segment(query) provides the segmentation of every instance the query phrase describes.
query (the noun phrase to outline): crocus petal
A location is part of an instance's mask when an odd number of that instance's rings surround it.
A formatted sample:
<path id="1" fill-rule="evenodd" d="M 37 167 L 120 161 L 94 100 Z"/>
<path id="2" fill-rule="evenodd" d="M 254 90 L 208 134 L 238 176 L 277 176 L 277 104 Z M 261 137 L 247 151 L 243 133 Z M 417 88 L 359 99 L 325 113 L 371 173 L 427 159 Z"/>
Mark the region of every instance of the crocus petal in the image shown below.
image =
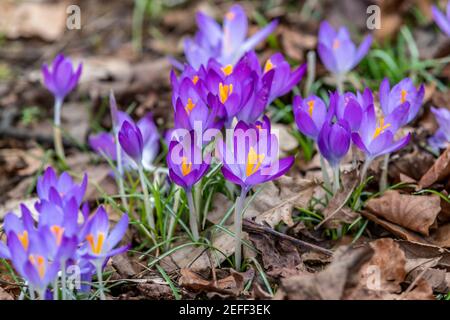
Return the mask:
<path id="1" fill-rule="evenodd" d="M 369 35 L 365 37 L 363 41 L 359 46 L 356 52 L 355 59 L 354 57 L 353 66 L 351 67 L 355 67 L 362 59 L 367 53 L 369 50 L 372 43 L 372 35 Z"/>
<path id="2" fill-rule="evenodd" d="M 109 235 L 107 241 L 109 248 L 111 249 L 115 247 L 123 237 L 127 230 L 129 222 L 128 214 L 124 214 L 122 217 L 112 230 Z"/>
<path id="3" fill-rule="evenodd" d="M 390 87 L 389 80 L 388 78 L 384 78 L 380 85 L 379 90 L 379 94 L 380 104 L 384 114 L 390 114 L 392 110 L 389 110 L 389 97 Z"/>
<path id="4" fill-rule="evenodd" d="M 450 17 L 446 17 L 437 7 L 433 5 L 432 7 L 432 11 L 433 17 L 436 23 L 441 29 L 444 33 L 446 33 L 449 38 L 450 36 Z"/>
<path id="5" fill-rule="evenodd" d="M 268 37 L 276 28 L 278 24 L 278 20 L 274 20 L 262 29 L 257 32 L 252 36 L 245 41 L 241 46 L 239 52 L 242 54 L 255 48 L 258 43 L 259 43 Z"/>
<path id="6" fill-rule="evenodd" d="M 318 53 L 322 62 L 329 71 L 338 75 L 339 71 L 337 67 L 337 63 L 334 56 L 332 51 L 328 47 L 321 43 L 319 43 L 318 46 Z"/>

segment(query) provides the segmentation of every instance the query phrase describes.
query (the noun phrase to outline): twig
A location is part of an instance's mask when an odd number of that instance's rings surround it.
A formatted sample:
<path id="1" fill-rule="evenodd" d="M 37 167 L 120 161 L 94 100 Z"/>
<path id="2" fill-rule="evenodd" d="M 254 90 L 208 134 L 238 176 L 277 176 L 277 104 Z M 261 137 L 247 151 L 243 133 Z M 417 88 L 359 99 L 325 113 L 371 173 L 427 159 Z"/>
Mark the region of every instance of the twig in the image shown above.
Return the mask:
<path id="1" fill-rule="evenodd" d="M 300 247 L 306 248 L 320 252 L 329 256 L 330 256 L 334 253 L 332 251 L 310 243 L 297 239 L 293 237 L 277 231 L 269 227 L 257 224 L 247 219 L 243 219 L 243 229 L 246 231 L 256 233 L 268 233 L 274 236 L 288 241 Z"/>

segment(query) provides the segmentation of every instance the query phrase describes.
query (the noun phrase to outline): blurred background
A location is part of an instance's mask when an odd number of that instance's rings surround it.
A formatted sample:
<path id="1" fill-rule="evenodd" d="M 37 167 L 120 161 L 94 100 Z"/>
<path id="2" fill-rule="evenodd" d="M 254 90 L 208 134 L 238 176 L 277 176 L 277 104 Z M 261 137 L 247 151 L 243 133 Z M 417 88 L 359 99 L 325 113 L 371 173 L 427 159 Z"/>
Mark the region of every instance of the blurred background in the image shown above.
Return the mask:
<path id="1" fill-rule="evenodd" d="M 121 109 L 127 110 L 137 118 L 152 110 L 161 131 L 171 127 L 172 108 L 170 97 L 169 74 L 171 67 L 168 56 L 184 61 L 182 39 L 195 33 L 195 12 L 201 10 L 220 20 L 233 1 L 134 0 L 22 1 L 14 0 L 1 0 L 0 5 L 0 202 L 21 197 L 33 190 L 34 178 L 42 169 L 50 156 L 46 151 L 52 144 L 52 96 L 41 84 L 41 64 L 50 62 L 60 51 L 84 66 L 80 87 L 68 98 L 63 108 L 63 124 L 71 169 L 85 168 L 89 161 L 87 139 L 89 134 L 111 126 L 107 98 L 110 89 L 114 90 Z M 367 86 L 376 89 L 385 76 L 391 77 L 391 83 L 410 75 L 417 82 L 427 82 L 427 100 L 434 99 L 436 105 L 449 105 L 449 96 L 443 93 L 449 82 L 450 66 L 433 62 L 450 53 L 448 40 L 431 19 L 431 4 L 437 3 L 442 9 L 446 3 L 426 0 L 408 0 L 368 1 L 362 0 L 326 1 L 313 0 L 297 1 L 268 0 L 264 1 L 238 1 L 245 8 L 250 21 L 249 33 L 253 33 L 273 19 L 280 19 L 280 25 L 272 36 L 256 49 L 263 61 L 274 52 L 281 51 L 294 66 L 305 62 L 307 52 L 316 50 L 318 24 L 325 18 L 335 26 L 346 25 L 358 43 L 366 33 L 373 32 L 377 40 L 369 54 L 349 77 L 353 88 L 361 89 Z M 316 77 L 309 91 L 322 96 L 335 85 L 318 60 Z M 290 96 L 270 108 L 274 121 L 291 123 Z M 379 5 L 381 16 L 381 28 L 373 31 L 367 29 L 367 7 L 373 4 Z"/>

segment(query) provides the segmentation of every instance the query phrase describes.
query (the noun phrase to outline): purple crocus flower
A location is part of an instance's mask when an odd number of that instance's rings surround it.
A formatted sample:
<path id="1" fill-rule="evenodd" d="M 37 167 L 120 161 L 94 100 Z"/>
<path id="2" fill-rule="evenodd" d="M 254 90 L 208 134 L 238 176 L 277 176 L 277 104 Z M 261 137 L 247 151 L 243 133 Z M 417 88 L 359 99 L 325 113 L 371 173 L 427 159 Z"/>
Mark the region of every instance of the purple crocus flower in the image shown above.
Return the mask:
<path id="1" fill-rule="evenodd" d="M 417 115 L 423 102 L 425 89 L 423 84 L 417 89 L 410 78 L 406 78 L 397 83 L 391 90 L 390 87 L 389 81 L 386 77 L 380 85 L 379 92 L 380 100 L 380 104 L 384 114 L 387 115 L 391 114 L 397 107 L 408 102 L 409 104 L 409 110 L 407 116 L 401 126 L 411 122 Z"/>
<path id="2" fill-rule="evenodd" d="M 7 243 L 10 253 L 10 258 L 15 269 L 28 283 L 32 288 L 38 292 L 42 299 L 44 299 L 46 290 L 50 283 L 52 283 L 57 276 L 60 266 L 58 259 L 54 260 L 50 251 L 47 247 L 47 238 L 44 233 L 49 233 L 48 228 L 38 233 L 33 233 L 30 237 L 30 242 L 27 249 L 24 248 L 22 242 L 16 234 L 11 231 L 7 236 Z"/>
<path id="3" fill-rule="evenodd" d="M 129 245 L 126 245 L 116 248 L 117 244 L 120 242 L 127 230 L 129 221 L 128 215 L 124 214 L 122 217 L 111 231 L 108 216 L 108 215 L 104 208 L 100 206 L 93 215 L 89 218 L 81 232 L 81 238 L 85 239 L 85 242 L 80 250 L 80 255 L 89 260 L 96 266 L 104 266 L 110 257 L 124 252 L 129 249 Z"/>
<path id="4" fill-rule="evenodd" d="M 331 123 L 328 121 L 325 122 L 319 134 L 318 141 L 318 145 L 320 152 L 325 159 L 330 163 L 331 167 L 335 169 L 339 168 L 339 164 L 341 160 L 347 153 L 350 147 L 351 141 L 351 128 L 347 121 L 343 120 L 339 120 L 335 123 Z"/>
<path id="5" fill-rule="evenodd" d="M 198 182 L 206 173 L 209 167 L 210 156 L 203 156 L 201 146 L 196 140 L 196 134 L 192 131 L 182 138 L 181 141 L 171 141 L 169 147 L 167 158 L 167 162 L 169 170 L 169 176 L 172 181 L 183 188 L 190 190 L 194 184 Z"/>
<path id="6" fill-rule="evenodd" d="M 402 104 L 385 118 L 376 119 L 375 110 L 373 105 L 369 107 L 363 116 L 359 132 L 352 133 L 352 139 L 355 145 L 365 153 L 367 159 L 371 161 L 378 156 L 394 152 L 404 147 L 410 141 L 410 134 L 394 142 L 394 135 L 403 122 L 409 111 L 409 104 L 407 103 Z"/>
<path id="7" fill-rule="evenodd" d="M 356 66 L 367 53 L 372 42 L 372 36 L 370 35 L 366 36 L 358 48 L 354 44 L 346 27 L 342 27 L 336 32 L 327 21 L 323 21 L 320 26 L 318 40 L 318 53 L 323 63 L 328 70 L 334 74 L 339 75 L 345 74 Z"/>
<path id="8" fill-rule="evenodd" d="M 144 117 L 139 120 L 136 124 L 140 131 L 143 139 L 142 164 L 146 170 L 150 170 L 153 166 L 153 162 L 158 154 L 160 146 L 159 141 L 159 134 L 151 113 L 147 113 Z M 103 132 L 89 136 L 89 144 L 93 150 L 99 154 L 107 157 L 112 160 L 117 161 L 117 150 L 113 133 Z M 126 120 L 132 125 L 133 121 L 127 113 L 119 111 L 117 113 L 117 122 L 118 132 Z M 121 159 L 123 164 L 124 169 L 129 170 L 135 169 L 136 165 L 133 159 L 122 153 Z"/>
<path id="9" fill-rule="evenodd" d="M 143 139 L 142 134 L 139 128 L 133 123 L 125 121 L 122 126 L 119 132 L 119 141 L 121 146 L 124 151 L 130 158 L 134 160 L 136 164 L 140 165 L 142 160 L 143 148 Z"/>
<path id="10" fill-rule="evenodd" d="M 233 138 L 233 145 L 226 144 L 220 139 L 217 147 L 219 159 L 223 162 L 222 172 L 225 178 L 230 181 L 241 186 L 243 189 L 248 191 L 252 186 L 276 179 L 287 172 L 293 164 L 294 157 L 287 157 L 282 159 L 278 159 L 278 138 L 272 133 L 269 119 L 265 116 L 262 122 L 257 121 L 254 125 L 239 121 L 234 129 Z"/>
<path id="11" fill-rule="evenodd" d="M 46 63 L 42 67 L 42 72 L 45 85 L 50 92 L 54 95 L 56 100 L 64 100 L 67 94 L 71 92 L 75 87 L 78 83 L 82 70 L 82 64 L 77 66 L 76 71 L 72 62 L 69 58 L 67 58 L 62 54 L 58 54 L 50 67 Z"/>
<path id="12" fill-rule="evenodd" d="M 318 97 L 313 95 L 308 97 L 304 99 L 300 96 L 295 96 L 293 102 L 293 110 L 296 123 L 299 130 L 305 135 L 313 139 L 313 140 L 317 140 L 320 131 L 326 119 L 327 115 L 327 107 L 323 100 Z"/>
<path id="13" fill-rule="evenodd" d="M 281 53 L 275 53 L 265 62 L 263 73 L 265 74 L 272 70 L 274 70 L 273 80 L 271 84 L 269 100 L 268 102 L 269 104 L 277 98 L 286 94 L 291 91 L 293 87 L 299 83 L 306 72 L 307 66 L 306 64 L 301 65 L 292 71 L 288 62 L 286 61 Z"/>
<path id="14" fill-rule="evenodd" d="M 432 9 L 433 19 L 434 19 L 436 23 L 445 34 L 449 37 L 450 37 L 450 1 L 447 1 L 446 15 L 442 12 L 435 6 L 433 4 Z"/>
<path id="15" fill-rule="evenodd" d="M 64 172 L 58 177 L 52 167 L 48 167 L 42 176 L 38 178 L 36 187 L 38 196 L 42 200 L 57 202 L 61 204 L 65 204 L 73 198 L 75 199 L 78 206 L 81 205 L 87 187 L 88 179 L 86 174 L 84 175 L 82 183 L 80 185 L 76 184 L 68 173 Z"/>
<path id="16" fill-rule="evenodd" d="M 349 126 L 352 132 L 358 131 L 359 127 L 360 127 L 363 114 L 365 108 L 358 102 L 365 99 L 360 96 L 356 96 L 352 93 L 348 92 L 341 95 L 338 95 L 336 109 L 336 115 L 339 120 L 345 120 Z"/>
<path id="17" fill-rule="evenodd" d="M 282 159 L 278 159 L 278 154 L 279 150 L 277 137 L 271 133 L 271 126 L 268 118 L 264 117 L 262 122 L 257 122 L 254 124 L 248 124 L 240 120 L 234 129 L 232 140 L 226 143 L 219 139 L 217 146 L 217 156 L 223 164 L 222 168 L 222 172 L 226 180 L 241 186 L 241 193 L 235 205 L 234 227 L 235 235 L 235 266 L 236 270 L 240 270 L 241 263 L 242 219 L 244 206 L 247 193 L 254 185 L 260 184 L 277 178 L 283 175 L 290 169 L 294 162 L 294 157 L 287 157 Z"/>
<path id="18" fill-rule="evenodd" d="M 193 68 L 197 69 L 202 65 L 206 66 L 208 62 L 211 58 L 215 58 L 222 65 L 234 65 L 242 56 L 246 52 L 251 50 L 273 32 L 277 25 L 277 21 L 273 21 L 250 38 L 246 39 L 248 24 L 246 15 L 242 7 L 238 5 L 233 5 L 224 17 L 223 28 L 215 20 L 201 12 L 197 13 L 196 17 L 197 23 L 199 29 L 194 38 L 189 38 L 184 41 L 184 50 L 186 58 L 189 63 Z"/>
<path id="19" fill-rule="evenodd" d="M 431 107 L 431 110 L 435 117 L 435 118 L 439 125 L 439 128 L 431 138 L 427 141 L 434 150 L 439 151 L 439 149 L 443 149 L 447 148 L 448 144 L 450 141 L 450 112 L 448 109 Z"/>

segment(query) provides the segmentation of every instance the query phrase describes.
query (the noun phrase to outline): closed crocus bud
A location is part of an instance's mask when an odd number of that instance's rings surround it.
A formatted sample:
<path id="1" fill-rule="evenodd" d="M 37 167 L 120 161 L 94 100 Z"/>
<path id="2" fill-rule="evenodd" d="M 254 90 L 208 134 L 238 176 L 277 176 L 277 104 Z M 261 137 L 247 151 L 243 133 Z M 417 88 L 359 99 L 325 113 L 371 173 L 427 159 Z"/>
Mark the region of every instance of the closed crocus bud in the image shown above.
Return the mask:
<path id="1" fill-rule="evenodd" d="M 57 100 L 63 100 L 67 94 L 69 94 L 75 87 L 78 83 L 82 70 L 82 64 L 79 64 L 76 70 L 70 58 L 65 58 L 63 54 L 59 54 L 53 61 L 51 66 L 44 64 L 42 67 L 42 72 L 45 85 L 50 92 L 54 95 Z"/>
<path id="2" fill-rule="evenodd" d="M 443 32 L 449 37 L 450 37 L 450 1 L 447 1 L 446 15 L 442 12 L 435 6 L 433 4 L 432 9 L 433 19 Z"/>
<path id="3" fill-rule="evenodd" d="M 347 28 L 342 27 L 336 32 L 327 21 L 323 21 L 320 26 L 318 40 L 318 52 L 321 59 L 326 68 L 332 73 L 338 75 L 343 75 L 355 67 L 367 53 L 372 42 L 372 38 L 370 35 L 365 37 L 363 41 L 357 49 L 351 38 Z"/>
<path id="4" fill-rule="evenodd" d="M 350 127 L 352 132 L 357 131 L 360 127 L 363 114 L 363 108 L 358 101 L 358 98 L 352 93 L 346 93 L 342 95 L 339 95 L 336 110 L 336 115 L 338 119 L 347 121 Z"/>
<path id="5" fill-rule="evenodd" d="M 140 166 L 142 161 L 143 149 L 143 137 L 141 132 L 139 128 L 135 125 L 127 121 L 125 121 L 122 126 L 118 134 L 119 142 L 122 148 L 127 155 L 131 158 Z"/>
<path id="6" fill-rule="evenodd" d="M 349 149 L 351 141 L 351 129 L 348 123 L 344 120 L 340 120 L 334 124 L 327 122 L 324 124 L 320 132 L 318 139 L 318 145 L 320 152 L 324 158 L 326 158 L 330 165 L 334 168 L 338 167 L 341 160 L 347 153 Z"/>

